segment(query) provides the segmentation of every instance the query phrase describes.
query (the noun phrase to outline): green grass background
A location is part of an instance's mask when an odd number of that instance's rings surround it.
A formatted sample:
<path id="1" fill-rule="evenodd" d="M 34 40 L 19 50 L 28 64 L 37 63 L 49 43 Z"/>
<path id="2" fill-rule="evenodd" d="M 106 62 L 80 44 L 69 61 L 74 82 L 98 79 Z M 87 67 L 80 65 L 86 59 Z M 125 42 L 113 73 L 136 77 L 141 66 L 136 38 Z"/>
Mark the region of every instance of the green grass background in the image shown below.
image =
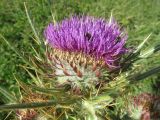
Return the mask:
<path id="1" fill-rule="evenodd" d="M 0 5 L 0 32 L 12 45 L 25 54 L 31 54 L 32 52 L 31 47 L 27 47 L 31 44 L 34 44 L 32 39 L 33 33 L 31 28 L 27 20 L 24 7 L 24 3 L 25 1 L 31 18 L 38 33 L 40 37 L 43 37 L 43 31 L 45 27 L 48 23 L 53 21 L 52 14 L 55 16 L 55 20 L 58 21 L 62 20 L 67 17 L 71 15 L 80 14 L 106 18 L 107 20 L 110 16 L 112 11 L 113 15 L 121 25 L 125 28 L 128 33 L 129 39 L 128 37 L 127 45 L 132 47 L 136 47 L 145 39 L 143 38 L 147 37 L 151 32 L 152 34 L 148 41 L 142 51 L 144 51 L 156 45 L 160 44 L 160 0 L 1 0 Z M 27 73 L 18 66 L 24 62 L 13 52 L 9 46 L 7 46 L 2 38 L 0 38 L 0 85 L 5 87 L 11 91 L 15 91 L 16 86 L 14 85 L 15 81 L 13 75 L 14 74 L 20 75 L 22 79 L 27 82 L 29 80 Z M 155 66 L 160 65 L 160 52 L 158 52 L 150 58 L 146 60 L 146 59 L 139 63 L 141 65 L 138 69 L 145 71 L 150 68 Z M 159 81 L 159 76 L 155 76 L 147 79 L 141 87 L 146 86 L 151 86 L 149 80 L 156 80 L 154 85 L 157 86 L 157 81 Z M 0 94 L 1 100 L 0 99 L 1 105 L 6 100 Z M 4 114 L 0 113 L 1 114 L 5 116 Z"/>

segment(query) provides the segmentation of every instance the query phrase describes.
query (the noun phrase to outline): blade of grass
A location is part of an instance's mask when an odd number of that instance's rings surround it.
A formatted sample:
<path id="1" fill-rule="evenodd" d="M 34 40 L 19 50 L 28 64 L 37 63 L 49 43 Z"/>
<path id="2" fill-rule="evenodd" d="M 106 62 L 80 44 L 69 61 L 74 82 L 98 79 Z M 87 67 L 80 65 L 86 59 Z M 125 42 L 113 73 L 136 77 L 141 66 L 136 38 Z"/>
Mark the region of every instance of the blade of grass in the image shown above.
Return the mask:
<path id="1" fill-rule="evenodd" d="M 7 116 L 6 116 L 4 120 L 7 120 L 9 116 L 10 116 L 13 111 L 10 111 Z"/>
<path id="2" fill-rule="evenodd" d="M 10 102 L 15 103 L 17 100 L 14 95 L 13 95 L 4 88 L 5 87 L 0 86 L 0 93 L 4 95 L 9 101 L 10 99 Z"/>
<path id="3" fill-rule="evenodd" d="M 43 86 L 43 84 L 41 80 L 37 78 L 30 72 L 29 72 L 28 68 L 27 70 L 24 66 L 22 66 L 28 73 L 33 80 L 37 86 Z"/>
<path id="4" fill-rule="evenodd" d="M 55 14 L 54 16 L 52 9 L 51 12 L 53 23 L 55 25 L 57 23 L 55 19 Z"/>
<path id="5" fill-rule="evenodd" d="M 10 48 L 23 60 L 26 64 L 30 65 L 28 61 L 29 60 L 27 60 L 23 57 L 24 56 L 20 54 L 17 49 L 10 44 L 4 37 L 4 36 L 0 34 L 1 37 Z"/>
<path id="6" fill-rule="evenodd" d="M 19 96 L 18 100 L 21 101 L 23 98 L 23 96 L 21 92 L 21 88 L 23 88 L 22 84 L 21 86 L 21 82 L 15 75 L 14 73 L 13 75 L 15 80 L 16 80 L 18 87 Z"/>
<path id="7" fill-rule="evenodd" d="M 36 38 L 35 40 L 38 45 L 42 44 L 41 43 L 40 39 L 34 27 L 29 15 L 28 10 L 26 6 L 26 3 L 24 2 L 25 11 L 27 16 L 27 18 L 30 24 Z"/>
<path id="8" fill-rule="evenodd" d="M 28 59 L 25 58 L 24 55 L 20 54 L 20 52 L 14 47 L 12 46 L 14 45 L 12 45 L 5 39 L 3 35 L 0 34 L 0 36 L 11 49 L 22 59 L 22 61 L 31 67 L 31 69 L 36 69 L 34 70 L 38 69 L 36 68 L 32 65 L 31 64 Z"/>
<path id="9" fill-rule="evenodd" d="M 35 57 L 39 59 L 41 62 L 42 60 L 40 54 L 37 52 L 33 46 L 32 44 L 31 46 L 36 55 Z"/>

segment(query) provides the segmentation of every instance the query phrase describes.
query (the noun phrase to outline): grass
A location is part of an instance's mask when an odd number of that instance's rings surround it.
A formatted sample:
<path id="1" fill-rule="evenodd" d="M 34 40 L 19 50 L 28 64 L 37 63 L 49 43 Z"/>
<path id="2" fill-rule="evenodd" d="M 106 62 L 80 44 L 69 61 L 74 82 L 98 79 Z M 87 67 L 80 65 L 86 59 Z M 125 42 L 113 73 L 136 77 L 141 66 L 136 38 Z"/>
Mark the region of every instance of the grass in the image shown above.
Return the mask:
<path id="1" fill-rule="evenodd" d="M 113 15 L 118 21 L 126 30 L 128 33 L 129 38 L 127 42 L 128 46 L 135 47 L 139 45 L 150 33 L 152 33 L 150 37 L 143 48 L 144 52 L 152 47 L 160 44 L 160 7 L 160 0 L 154 0 L 150 1 L 146 0 L 110 0 L 83 0 L 79 1 L 73 0 L 67 0 L 69 1 L 61 0 L 27 0 L 26 5 L 32 21 L 33 21 L 37 35 L 43 38 L 43 31 L 45 26 L 50 22 L 59 21 L 71 15 L 80 14 L 89 15 L 98 17 L 109 18 L 112 11 Z M 20 0 L 16 0 L 12 1 L 8 0 L 1 0 L 0 5 L 0 33 L 15 47 L 24 54 L 33 54 L 32 48 L 27 47 L 34 43 L 32 37 L 34 33 L 33 33 L 29 23 L 25 12 L 24 3 L 26 1 Z M 5 44 L 4 40 L 0 39 L 0 78 L 1 86 L 5 87 L 11 91 L 17 91 L 16 86 L 13 84 L 16 82 L 14 78 L 14 74 L 18 74 L 25 82 L 29 82 L 29 77 L 27 73 L 18 65 L 23 64 L 22 58 L 21 60 L 10 47 Z M 137 65 L 137 68 L 142 71 L 145 71 L 150 68 L 155 66 L 160 65 L 160 52 L 157 52 L 156 54 L 149 58 L 139 62 L 140 66 Z M 143 91 L 143 86 L 148 86 L 150 87 L 156 84 L 160 76 L 157 75 L 146 79 L 140 87 Z M 3 103 L 7 101 L 1 94 L 0 97 L 2 98 L 0 102 Z M 0 113 L 4 116 L 7 115 L 4 113 Z M 155 88 L 150 88 L 151 90 Z"/>

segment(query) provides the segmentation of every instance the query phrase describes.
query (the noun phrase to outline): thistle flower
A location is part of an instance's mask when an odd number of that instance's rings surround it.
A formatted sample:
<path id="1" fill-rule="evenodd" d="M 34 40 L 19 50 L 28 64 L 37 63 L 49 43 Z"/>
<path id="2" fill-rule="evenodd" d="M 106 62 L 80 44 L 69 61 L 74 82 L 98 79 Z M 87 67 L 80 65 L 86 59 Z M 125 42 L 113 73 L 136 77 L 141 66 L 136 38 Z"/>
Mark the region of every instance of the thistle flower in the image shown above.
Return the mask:
<path id="1" fill-rule="evenodd" d="M 95 60 L 100 60 L 105 61 L 105 63 L 109 68 L 116 67 L 118 65 L 117 61 L 120 57 L 120 56 L 126 52 L 125 45 L 125 41 L 126 43 L 127 36 L 121 28 L 113 18 L 110 19 L 110 21 L 105 21 L 104 19 L 100 19 L 92 17 L 80 17 L 76 16 L 68 19 L 64 20 L 60 23 L 53 25 L 51 22 L 45 30 L 44 33 L 46 40 L 46 42 L 50 44 L 49 45 L 55 49 L 61 50 L 62 51 L 76 54 L 76 53 L 80 54 L 81 53 L 91 57 Z"/>
<path id="2" fill-rule="evenodd" d="M 79 17 L 81 16 L 75 16 L 68 19 L 64 20 L 60 23 L 53 25 L 51 22 L 44 31 L 44 34 L 46 41 L 52 49 L 52 53 L 51 51 L 48 53 L 49 59 L 55 63 L 55 73 L 61 83 L 65 83 L 70 82 L 75 86 L 83 87 L 84 86 L 90 86 L 90 83 L 98 84 L 98 77 L 104 76 L 103 69 L 110 71 L 114 69 L 119 67 L 120 63 L 121 56 L 126 53 L 125 43 L 128 37 L 115 20 L 111 17 L 109 21 L 104 21 L 106 20 L 87 16 Z M 86 84 L 83 85 L 78 84 L 80 83 L 76 83 L 80 81 Z M 61 76 L 60 78 L 57 76 Z"/>
<path id="3" fill-rule="evenodd" d="M 134 97 L 132 100 L 132 105 L 131 109 L 129 106 L 130 111 L 129 109 L 130 113 L 130 116 L 135 119 L 145 120 L 156 119 L 160 117 L 159 115 L 160 115 L 159 111 L 160 109 L 159 107 L 160 103 L 160 97 L 149 93 L 143 93 L 139 95 Z"/>

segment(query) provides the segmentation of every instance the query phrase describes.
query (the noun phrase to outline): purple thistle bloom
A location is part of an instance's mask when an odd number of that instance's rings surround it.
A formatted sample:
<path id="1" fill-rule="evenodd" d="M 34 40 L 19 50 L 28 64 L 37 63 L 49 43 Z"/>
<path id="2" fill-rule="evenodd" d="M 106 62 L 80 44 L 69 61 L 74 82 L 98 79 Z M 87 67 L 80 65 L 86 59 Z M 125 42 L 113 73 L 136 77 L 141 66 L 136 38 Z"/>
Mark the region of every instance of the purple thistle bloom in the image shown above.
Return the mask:
<path id="1" fill-rule="evenodd" d="M 51 47 L 64 51 L 72 52 L 81 53 L 88 55 L 95 58 L 95 60 L 103 59 L 109 68 L 117 67 L 118 66 L 118 62 L 117 62 L 122 54 L 126 53 L 125 43 L 127 39 L 127 36 L 121 28 L 113 18 L 110 19 L 110 21 L 104 21 L 106 20 L 87 16 L 79 17 L 80 16 L 75 16 L 68 19 L 64 20 L 60 23 L 53 25 L 51 22 L 46 29 L 45 28 L 44 34 L 46 41 Z"/>

